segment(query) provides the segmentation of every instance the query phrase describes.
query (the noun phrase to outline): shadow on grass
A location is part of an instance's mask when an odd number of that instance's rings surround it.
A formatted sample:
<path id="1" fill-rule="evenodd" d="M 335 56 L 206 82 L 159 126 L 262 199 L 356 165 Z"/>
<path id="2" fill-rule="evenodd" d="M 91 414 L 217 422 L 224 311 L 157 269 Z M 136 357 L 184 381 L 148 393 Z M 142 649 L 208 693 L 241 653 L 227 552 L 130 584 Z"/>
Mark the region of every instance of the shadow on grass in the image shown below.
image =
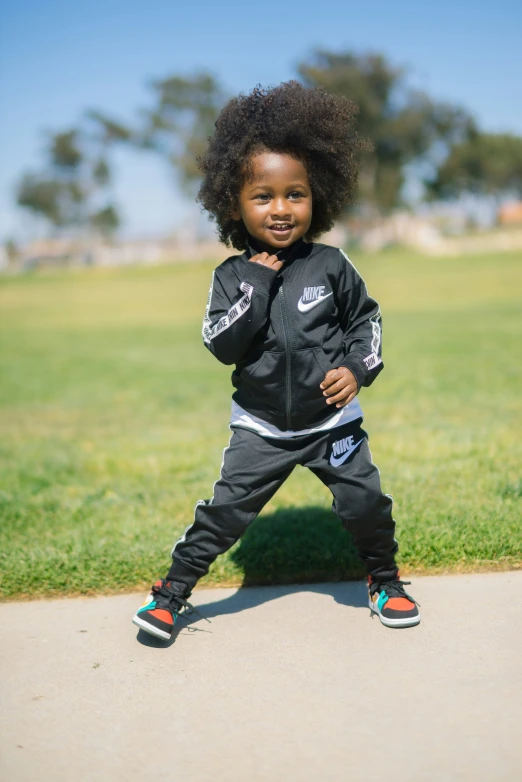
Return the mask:
<path id="1" fill-rule="evenodd" d="M 230 559 L 244 571 L 243 586 L 276 585 L 299 583 L 327 582 L 358 579 L 364 575 L 364 569 L 359 560 L 351 537 L 342 527 L 338 518 L 327 508 L 313 507 L 285 508 L 259 518 L 251 525 L 231 554 Z"/>
<path id="2" fill-rule="evenodd" d="M 237 592 L 224 599 L 198 605 L 198 611 L 208 619 L 221 615 L 241 612 L 296 592 L 312 592 L 329 595 L 340 605 L 367 609 L 368 602 L 366 586 L 361 580 L 365 572 L 359 560 L 350 535 L 342 528 L 339 520 L 332 512 L 320 507 L 280 509 L 274 513 L 260 517 L 251 525 L 229 558 L 244 571 L 244 583 Z M 210 632 L 212 627 L 193 613 L 178 620 L 172 639 L 167 643 L 139 631 L 138 641 L 146 646 L 167 648 L 173 644 L 181 631 L 186 630 L 193 632 Z"/>

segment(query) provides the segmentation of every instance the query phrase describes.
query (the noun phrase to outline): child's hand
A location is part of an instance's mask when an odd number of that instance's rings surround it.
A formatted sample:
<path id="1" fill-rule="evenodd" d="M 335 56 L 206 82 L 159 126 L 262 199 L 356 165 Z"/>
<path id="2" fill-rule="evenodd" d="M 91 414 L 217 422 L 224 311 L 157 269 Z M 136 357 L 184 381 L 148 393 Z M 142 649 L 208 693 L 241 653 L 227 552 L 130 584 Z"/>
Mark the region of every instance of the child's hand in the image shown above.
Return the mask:
<path id="1" fill-rule="evenodd" d="M 339 367 L 326 373 L 325 378 L 319 387 L 323 390 L 324 396 L 328 397 L 325 403 L 330 404 L 336 403 L 337 408 L 343 407 L 353 400 L 358 391 L 358 386 L 354 375 L 347 367 Z"/>
<path id="2" fill-rule="evenodd" d="M 270 255 L 266 252 L 257 254 L 249 259 L 250 262 L 258 263 L 264 265 L 277 271 L 282 268 L 283 262 L 278 259 L 276 255 Z"/>

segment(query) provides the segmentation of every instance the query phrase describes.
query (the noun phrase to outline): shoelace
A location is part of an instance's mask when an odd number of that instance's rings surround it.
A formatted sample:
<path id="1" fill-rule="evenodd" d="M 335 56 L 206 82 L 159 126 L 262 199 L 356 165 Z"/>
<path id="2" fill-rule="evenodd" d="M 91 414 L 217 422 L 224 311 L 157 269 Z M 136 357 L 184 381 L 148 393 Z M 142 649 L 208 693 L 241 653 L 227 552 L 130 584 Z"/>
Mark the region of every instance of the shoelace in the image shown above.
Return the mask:
<path id="1" fill-rule="evenodd" d="M 177 594 L 163 585 L 162 586 L 152 585 L 152 594 L 160 596 L 165 599 L 168 604 L 169 610 L 173 609 L 181 618 L 185 618 L 186 611 L 179 613 L 178 608 L 181 607 L 187 608 L 201 618 L 210 623 L 211 623 L 211 620 L 204 616 L 190 603 L 178 594 Z"/>
<path id="2" fill-rule="evenodd" d="M 416 605 L 420 607 L 420 604 L 404 590 L 404 586 L 412 584 L 410 582 L 402 581 L 397 579 L 397 580 L 371 584 L 376 589 L 372 589 L 372 594 L 378 591 L 384 591 L 389 598 L 398 597 L 404 597 L 406 598 Z"/>

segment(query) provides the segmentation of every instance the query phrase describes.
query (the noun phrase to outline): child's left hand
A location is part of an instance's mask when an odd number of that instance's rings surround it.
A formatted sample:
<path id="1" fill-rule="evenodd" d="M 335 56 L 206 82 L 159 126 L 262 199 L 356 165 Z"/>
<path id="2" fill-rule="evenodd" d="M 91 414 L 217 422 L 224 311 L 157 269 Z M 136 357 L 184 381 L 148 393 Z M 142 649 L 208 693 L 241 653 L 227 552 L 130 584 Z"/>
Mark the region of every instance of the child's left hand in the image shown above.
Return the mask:
<path id="1" fill-rule="evenodd" d="M 358 391 L 358 386 L 354 375 L 347 367 L 339 367 L 326 373 L 325 377 L 320 387 L 323 391 L 324 396 L 328 397 L 325 403 L 330 404 L 336 403 L 337 408 L 343 407 L 353 400 Z"/>

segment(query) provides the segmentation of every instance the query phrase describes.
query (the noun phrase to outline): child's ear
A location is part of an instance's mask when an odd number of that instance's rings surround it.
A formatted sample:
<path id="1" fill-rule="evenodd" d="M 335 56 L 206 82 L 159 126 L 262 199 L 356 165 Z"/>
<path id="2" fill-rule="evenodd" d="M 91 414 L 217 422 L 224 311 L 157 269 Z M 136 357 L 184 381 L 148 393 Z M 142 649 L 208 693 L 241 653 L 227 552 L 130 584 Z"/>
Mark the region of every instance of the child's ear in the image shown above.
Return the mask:
<path id="1" fill-rule="evenodd" d="M 241 213 L 239 207 L 240 206 L 236 206 L 232 212 L 232 219 L 235 221 L 240 221 L 241 219 Z"/>

